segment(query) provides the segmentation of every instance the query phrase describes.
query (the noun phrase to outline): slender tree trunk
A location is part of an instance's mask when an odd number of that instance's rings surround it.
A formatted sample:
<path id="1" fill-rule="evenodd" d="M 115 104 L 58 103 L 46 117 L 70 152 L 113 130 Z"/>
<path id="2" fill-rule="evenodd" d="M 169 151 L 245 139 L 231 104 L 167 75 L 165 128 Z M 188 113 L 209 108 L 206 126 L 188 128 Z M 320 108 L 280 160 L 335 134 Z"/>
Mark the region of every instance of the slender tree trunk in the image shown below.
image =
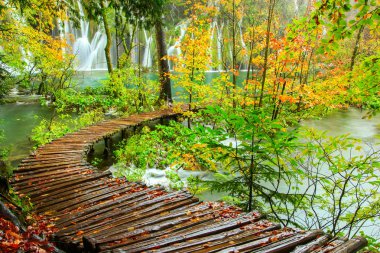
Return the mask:
<path id="1" fill-rule="evenodd" d="M 120 26 L 119 17 L 120 16 L 117 9 L 116 8 L 114 9 L 115 13 L 115 40 L 116 56 L 116 60 L 117 68 L 120 68 L 119 57 L 119 26 Z"/>
<path id="2" fill-rule="evenodd" d="M 350 67 L 350 71 L 352 71 L 355 64 L 355 60 L 358 53 L 359 45 L 361 38 L 361 36 L 364 30 L 364 25 L 361 25 L 358 32 L 356 39 L 354 48 L 351 59 Z M 365 6 L 369 5 L 368 4 L 368 0 L 365 0 Z"/>
<path id="3" fill-rule="evenodd" d="M 253 131 L 251 141 L 251 154 L 249 172 L 249 192 L 248 207 L 248 211 L 250 212 L 252 211 L 253 201 L 253 176 L 255 164 L 254 156 L 253 153 L 254 155 L 253 149 L 254 151 L 254 139 L 255 141 L 254 129 Z"/>
<path id="4" fill-rule="evenodd" d="M 235 109 L 236 105 L 236 85 L 237 81 L 236 79 L 237 65 L 236 67 L 237 63 L 236 42 L 236 23 L 235 4 L 235 0 L 233 0 L 233 4 L 232 23 L 232 44 L 233 42 L 232 49 L 232 67 L 233 71 L 232 75 L 233 91 L 232 98 L 233 96 L 233 106 Z"/>
<path id="5" fill-rule="evenodd" d="M 172 101 L 172 96 L 170 79 L 168 74 L 169 72 L 169 66 L 168 61 L 167 59 L 163 59 L 167 54 L 165 39 L 165 35 L 160 21 L 159 21 L 155 23 L 156 33 L 156 42 L 157 48 L 158 64 L 159 78 L 161 86 L 160 88 L 159 101 L 157 102 L 162 103 L 162 101 L 169 103 L 173 102 Z"/>
<path id="6" fill-rule="evenodd" d="M 263 74 L 261 82 L 261 87 L 259 103 L 259 107 L 261 107 L 263 102 L 264 91 L 266 76 L 268 60 L 269 48 L 270 37 L 271 25 L 272 20 L 273 16 L 274 9 L 276 2 L 276 0 L 270 0 L 268 9 L 267 24 L 266 35 L 265 50 L 264 59 Z"/>
<path id="7" fill-rule="evenodd" d="M 106 45 L 104 50 L 107 64 L 107 68 L 109 73 L 112 73 L 113 70 L 111 58 L 111 53 L 112 37 L 110 29 L 107 18 L 106 11 L 106 7 L 104 1 L 100 1 L 100 3 L 102 10 L 102 14 L 103 24 L 105 29 L 107 40 Z"/>
<path id="8" fill-rule="evenodd" d="M 233 4 L 232 29 L 232 43 L 233 41 L 232 50 L 233 50 L 232 55 L 232 65 L 233 73 L 232 77 L 233 87 L 234 91 L 236 88 L 236 77 L 235 73 L 236 69 L 235 69 L 237 64 L 236 45 L 236 25 L 235 4 L 235 0 L 233 0 Z"/>
<path id="9" fill-rule="evenodd" d="M 354 48 L 351 58 L 350 67 L 350 71 L 352 71 L 355 64 L 355 60 L 358 53 L 359 45 L 361 38 L 362 33 L 364 29 L 364 25 L 362 25 L 359 30 L 357 35 Z"/>

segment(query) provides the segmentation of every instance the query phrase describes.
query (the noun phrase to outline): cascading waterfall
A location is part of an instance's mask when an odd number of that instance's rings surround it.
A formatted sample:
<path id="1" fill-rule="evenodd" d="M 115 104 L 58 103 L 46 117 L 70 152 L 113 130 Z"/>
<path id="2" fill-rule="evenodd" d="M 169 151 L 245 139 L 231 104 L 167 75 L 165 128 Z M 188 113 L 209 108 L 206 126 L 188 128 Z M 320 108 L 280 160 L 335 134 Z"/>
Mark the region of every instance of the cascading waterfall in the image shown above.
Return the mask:
<path id="1" fill-rule="evenodd" d="M 168 56 L 175 57 L 180 57 L 181 53 L 182 53 L 181 50 L 180 45 L 186 33 L 188 25 L 187 22 L 182 22 L 182 23 L 176 26 L 175 29 L 180 29 L 180 36 L 173 45 L 168 48 L 167 52 Z M 173 70 L 174 65 L 172 61 L 169 61 L 169 69 L 172 70 Z"/>
<path id="2" fill-rule="evenodd" d="M 74 37 L 74 42 L 72 45 L 73 54 L 76 55 L 77 63 L 77 70 L 82 71 L 87 71 L 96 69 L 99 70 L 107 70 L 105 57 L 104 50 L 106 43 L 106 36 L 99 27 L 91 39 L 90 32 L 90 22 L 84 19 L 84 13 L 83 8 L 79 0 L 78 3 L 81 18 L 80 21 L 80 29 L 73 29 L 71 22 L 65 21 L 64 24 L 65 35 L 72 34 Z M 69 44 L 71 42 L 69 38 L 68 40 Z"/>
<path id="3" fill-rule="evenodd" d="M 299 5 L 298 0 L 294 0 L 294 9 L 295 7 L 294 12 L 296 17 L 298 17 L 299 13 Z"/>
<path id="4" fill-rule="evenodd" d="M 223 33 L 224 23 L 222 23 L 220 28 L 217 23 L 217 50 L 218 62 L 219 62 L 218 66 L 218 70 L 221 71 L 223 70 L 222 61 L 222 49 Z"/>
<path id="5" fill-rule="evenodd" d="M 214 36 L 216 28 L 216 22 L 214 22 L 216 21 L 212 22 L 210 29 L 210 44 L 208 50 L 211 55 L 212 55 L 213 48 L 214 38 L 216 36 Z M 212 69 L 213 71 L 213 66 L 209 64 L 209 69 Z"/>
<path id="6" fill-rule="evenodd" d="M 80 29 L 75 29 L 70 21 L 59 22 L 63 27 L 64 33 L 59 35 L 66 37 L 68 42 L 72 47 L 72 53 L 76 55 L 77 61 L 77 70 L 81 71 L 98 70 L 106 70 L 107 68 L 104 50 L 107 39 L 105 34 L 99 26 L 95 29 L 90 26 L 90 22 L 84 19 L 84 10 L 79 0 L 78 2 L 79 11 L 82 18 L 80 20 Z M 215 70 L 220 71 L 224 71 L 223 62 L 223 54 L 228 54 L 230 59 L 232 58 L 232 48 L 229 46 L 223 47 L 225 32 L 228 27 L 223 20 L 219 21 L 215 20 L 211 24 L 209 34 L 211 43 L 209 51 L 216 52 L 215 57 L 218 62 L 217 65 L 210 64 L 210 71 Z M 151 68 L 153 65 L 153 57 L 152 46 L 154 37 L 150 31 L 142 30 L 140 36 L 136 36 L 134 42 L 137 45 L 141 45 L 141 47 L 133 47 L 131 58 L 134 64 L 140 63 L 145 68 Z M 185 20 L 177 25 L 175 28 L 180 33 L 178 37 L 172 44 L 168 46 L 167 51 L 168 56 L 173 57 L 181 57 L 181 43 L 187 31 L 189 21 Z M 247 48 L 243 36 L 244 29 L 242 18 L 238 23 L 237 41 L 246 52 Z M 243 70 L 247 68 L 247 56 L 240 62 L 239 68 Z M 294 0 L 295 12 L 299 12 L 300 5 L 304 0 Z M 111 51 L 111 56 L 116 62 L 116 46 L 112 44 Z M 169 60 L 169 66 L 170 70 L 174 70 L 174 62 Z M 220 1 L 210 1 L 209 4 L 217 6 Z M 72 35 L 70 40 L 69 34 Z"/>
<path id="7" fill-rule="evenodd" d="M 153 41 L 153 37 L 154 36 L 150 35 L 148 37 L 146 29 L 145 31 L 144 29 L 145 44 L 144 55 L 143 59 L 142 66 L 146 68 L 151 68 L 152 66 L 152 59 L 151 46 Z"/>
<path id="8" fill-rule="evenodd" d="M 242 25 L 243 19 L 241 19 L 238 23 L 239 30 L 240 34 L 240 42 L 242 46 L 243 50 L 244 49 L 247 53 L 248 51 L 247 47 L 244 41 L 243 31 L 242 29 Z M 242 62 L 240 66 L 240 70 L 247 70 L 248 65 L 246 64 L 249 60 L 246 54 L 244 57 L 244 61 Z"/>

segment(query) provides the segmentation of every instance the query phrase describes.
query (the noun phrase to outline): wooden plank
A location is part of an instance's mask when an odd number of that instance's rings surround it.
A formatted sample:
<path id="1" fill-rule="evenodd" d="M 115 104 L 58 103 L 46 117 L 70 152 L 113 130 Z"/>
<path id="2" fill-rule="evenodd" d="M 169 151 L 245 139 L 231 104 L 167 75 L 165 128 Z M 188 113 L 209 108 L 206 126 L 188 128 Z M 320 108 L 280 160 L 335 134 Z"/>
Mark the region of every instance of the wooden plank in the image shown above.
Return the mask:
<path id="1" fill-rule="evenodd" d="M 356 237 L 340 245 L 330 252 L 333 253 L 342 253 L 353 252 L 351 253 L 357 252 L 368 245 L 368 241 L 365 238 L 361 237 Z"/>
<path id="2" fill-rule="evenodd" d="M 222 233 L 215 234 L 205 237 L 194 240 L 189 240 L 185 242 L 179 244 L 171 245 L 167 247 L 159 249 L 161 253 L 175 252 L 181 252 L 185 253 L 190 252 L 214 252 L 220 249 L 234 245 L 238 245 L 248 241 L 251 241 L 267 237 L 271 235 L 270 231 L 280 229 L 280 225 L 264 220 L 260 220 L 252 224 Z"/>
<path id="3" fill-rule="evenodd" d="M 312 241 L 304 245 L 301 245 L 295 248 L 292 252 L 293 253 L 308 253 L 312 251 L 317 248 L 319 248 L 327 243 L 331 238 L 331 236 L 329 235 L 324 235 L 322 236 L 321 236 L 315 240 Z"/>
<path id="4" fill-rule="evenodd" d="M 142 246 L 137 245 L 133 247 L 123 248 L 119 248 L 128 252 L 142 252 L 155 249 L 158 249 L 172 244 L 179 243 L 186 241 L 200 238 L 214 234 L 224 232 L 244 226 L 254 222 L 258 220 L 261 217 L 255 213 L 248 213 L 250 214 L 245 214 L 236 219 L 218 222 L 210 226 L 207 226 L 198 231 L 180 236 L 171 236 L 171 237 L 155 241 L 156 242 L 151 242 Z"/>

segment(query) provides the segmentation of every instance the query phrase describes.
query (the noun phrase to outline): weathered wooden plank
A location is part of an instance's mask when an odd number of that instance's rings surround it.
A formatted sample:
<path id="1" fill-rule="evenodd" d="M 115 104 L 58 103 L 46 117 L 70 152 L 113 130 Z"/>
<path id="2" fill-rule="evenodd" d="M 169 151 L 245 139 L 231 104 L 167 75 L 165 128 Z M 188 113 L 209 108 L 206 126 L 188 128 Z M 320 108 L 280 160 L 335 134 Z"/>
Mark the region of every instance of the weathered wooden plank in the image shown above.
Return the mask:
<path id="1" fill-rule="evenodd" d="M 84 198 L 82 199 L 80 198 L 72 200 L 74 201 L 70 201 L 63 203 L 59 203 L 55 205 L 49 206 L 49 208 L 44 208 L 40 210 L 45 211 L 48 209 L 55 210 L 58 212 L 67 212 L 74 209 L 88 205 L 93 205 L 99 202 L 101 202 L 107 199 L 112 198 L 119 194 L 121 194 L 128 191 L 124 186 L 118 186 L 111 190 L 105 191 L 101 194 L 100 195 L 90 194 Z"/>
<path id="2" fill-rule="evenodd" d="M 292 252 L 293 253 L 309 253 L 313 251 L 313 250 L 322 246 L 326 244 L 331 238 L 331 236 L 329 235 L 324 235 L 322 236 L 321 236 L 315 240 L 312 241 L 304 245 L 301 245 L 295 248 Z"/>
<path id="3" fill-rule="evenodd" d="M 45 193 L 41 195 L 34 198 L 33 197 L 33 201 L 37 203 L 42 202 L 48 201 L 56 199 L 57 196 L 62 197 L 74 195 L 78 192 L 82 190 L 96 189 L 100 186 L 98 185 L 105 186 L 107 185 L 114 180 L 108 177 L 103 177 L 94 182 L 95 181 L 90 181 L 79 184 L 77 184 L 63 188 L 57 189 L 56 191 L 48 193 Z"/>
<path id="4" fill-rule="evenodd" d="M 54 198 L 44 199 L 36 205 L 37 209 L 40 211 L 47 209 L 55 205 L 63 202 L 68 203 L 73 200 L 78 201 L 88 198 L 93 195 L 97 196 L 106 193 L 115 191 L 116 187 L 120 187 L 121 189 L 125 189 L 125 184 L 121 185 L 117 181 L 112 181 L 106 184 L 100 181 L 95 184 L 89 186 L 91 187 L 82 187 L 75 191 L 66 191 L 65 194 L 56 194 Z"/>
<path id="5" fill-rule="evenodd" d="M 189 240 L 200 238 L 214 234 L 224 232 L 244 226 L 256 221 L 261 217 L 256 213 L 248 213 L 250 214 L 245 214 L 236 219 L 218 222 L 210 226 L 205 226 L 202 230 L 187 234 L 179 236 L 172 236 L 168 238 L 163 239 L 150 242 L 150 243 L 143 246 L 135 245 L 132 247 L 119 248 L 120 250 L 128 252 L 142 252 L 155 249 L 158 249 L 172 244 L 179 243 Z"/>
<path id="6" fill-rule="evenodd" d="M 91 167 L 87 167 L 86 164 L 80 163 L 75 163 L 77 164 L 63 165 L 57 165 L 57 167 L 53 167 L 46 170 L 35 171 L 37 172 L 35 173 L 24 175 L 16 175 L 15 179 L 17 180 L 12 184 L 19 186 L 17 187 L 21 187 L 24 185 L 30 185 L 31 182 L 37 182 L 41 180 L 41 178 L 48 178 L 50 179 L 61 178 L 66 174 L 79 174 L 86 171 L 91 170 Z"/>
<path id="7" fill-rule="evenodd" d="M 130 226 L 126 223 L 120 225 L 112 220 L 110 220 L 110 225 L 107 226 L 107 229 L 104 229 L 105 227 L 94 226 L 85 231 L 86 236 L 90 236 L 96 237 L 102 234 L 104 237 L 116 235 L 121 231 L 117 229 L 124 229 L 123 234 L 126 231 L 136 230 L 137 231 L 141 231 L 137 225 L 133 222 L 129 222 Z M 174 226 L 171 222 L 167 221 L 165 225 L 160 226 L 157 224 L 154 225 L 154 227 L 145 227 L 145 229 L 152 230 L 150 236 L 154 236 L 158 233 L 162 234 L 170 230 Z M 173 207 L 170 208 L 181 207 L 187 205 L 190 203 L 195 202 L 195 199 L 190 198 L 185 200 L 180 200 L 173 202 Z M 78 241 L 78 242 L 82 240 L 82 238 L 77 236 L 71 237 L 74 242 Z M 147 233 L 143 232 L 141 233 L 145 235 Z M 136 240 L 134 237 L 134 243 Z"/>
<path id="8" fill-rule="evenodd" d="M 187 252 L 214 252 L 220 249 L 234 245 L 238 245 L 248 241 L 251 241 L 267 237 L 271 235 L 270 231 L 272 231 L 280 229 L 280 225 L 265 220 L 261 220 L 252 224 L 222 233 L 215 234 L 205 237 L 194 240 L 189 240 L 179 244 L 171 245 L 167 247 L 159 249 L 161 253 L 171 252 Z"/>
<path id="9" fill-rule="evenodd" d="M 105 177 L 110 175 L 110 173 L 106 174 L 106 173 L 97 174 L 99 173 L 95 173 L 93 174 L 87 175 L 83 175 L 82 174 L 80 178 L 74 177 L 65 177 L 64 179 L 46 184 L 44 184 L 42 188 L 41 185 L 33 186 L 30 187 L 26 189 L 25 188 L 21 189 L 16 189 L 20 192 L 25 195 L 27 195 L 32 198 L 33 198 L 42 194 L 49 193 L 62 188 L 82 183 L 91 181 L 96 180 L 99 178 Z"/>
<path id="10" fill-rule="evenodd" d="M 340 245 L 330 252 L 333 253 L 342 253 L 353 252 L 351 253 L 357 252 L 361 249 L 367 246 L 368 242 L 365 238 L 361 237 L 356 237 Z"/>
<path id="11" fill-rule="evenodd" d="M 319 230 L 312 230 L 314 231 L 310 231 L 304 232 L 306 231 L 299 232 L 295 235 L 289 238 L 284 239 L 275 237 L 271 240 L 271 243 L 257 250 L 251 252 L 260 253 L 285 253 L 289 252 L 294 249 L 297 245 L 307 243 L 315 239 L 319 236 L 321 236 L 324 234 L 323 231 Z M 277 241 L 275 240 L 280 239 Z"/>
<path id="12" fill-rule="evenodd" d="M 312 250 L 311 252 L 315 252 L 324 253 L 330 252 L 336 249 L 340 246 L 346 242 L 347 242 L 347 238 L 335 238 L 329 241 L 325 244 L 318 248 Z"/>
<path id="13" fill-rule="evenodd" d="M 110 222 L 105 226 L 100 229 L 98 229 L 96 233 L 99 237 L 93 236 L 98 239 L 103 238 L 111 238 L 111 242 L 115 236 L 115 238 L 124 237 L 125 232 L 130 230 L 130 228 L 137 229 L 144 226 L 148 226 L 150 231 L 152 231 L 158 227 L 151 228 L 152 225 L 156 225 L 161 222 L 161 228 L 173 226 L 173 219 L 180 217 L 170 216 L 166 216 L 167 212 L 169 212 L 181 207 L 188 205 L 190 203 L 197 202 L 198 200 L 189 196 L 177 199 L 174 199 L 170 202 L 164 205 L 157 205 L 154 214 L 151 212 L 141 212 L 141 213 L 134 211 L 139 214 L 132 216 L 126 215 L 120 216 Z M 149 224 L 143 223 L 149 221 Z M 186 219 L 181 220 L 184 222 Z M 94 232 L 89 234 L 95 234 Z M 98 232 L 105 231 L 102 233 Z M 183 216 L 187 218 L 189 217 Z"/>
<path id="14" fill-rule="evenodd" d="M 123 203 L 123 205 L 118 208 L 114 208 L 110 210 L 101 216 L 94 216 L 92 215 L 93 219 L 89 220 L 89 217 L 87 217 L 86 221 L 79 224 L 77 223 L 70 227 L 60 231 L 65 233 L 65 235 L 68 235 L 76 230 L 79 225 L 82 228 L 86 228 L 95 223 L 96 222 L 98 226 L 102 226 L 108 223 L 108 220 L 111 219 L 116 220 L 116 217 L 120 217 L 122 215 L 128 215 L 132 214 L 137 215 L 137 213 L 133 213 L 137 210 L 140 210 L 147 206 L 152 205 L 157 202 L 164 200 L 164 198 L 158 198 L 150 199 L 148 194 L 144 194 L 146 195 L 138 199 L 132 199 L 132 202 L 128 203 Z M 167 194 L 170 196 L 175 194 L 171 194 Z"/>
<path id="15" fill-rule="evenodd" d="M 151 188 L 146 188 L 142 190 L 135 192 L 128 191 L 123 195 L 116 196 L 115 198 L 108 200 L 88 208 L 76 211 L 77 212 L 70 212 L 66 214 L 61 214 L 60 216 L 56 216 L 60 219 L 56 221 L 56 224 L 62 228 L 66 228 L 73 224 L 79 224 L 84 227 L 84 224 L 80 224 L 87 222 L 91 218 L 95 216 L 99 216 L 110 211 L 130 205 L 134 202 L 138 201 L 141 199 L 147 198 L 146 194 L 150 191 L 155 190 Z M 131 189 L 141 188 L 131 185 Z"/>

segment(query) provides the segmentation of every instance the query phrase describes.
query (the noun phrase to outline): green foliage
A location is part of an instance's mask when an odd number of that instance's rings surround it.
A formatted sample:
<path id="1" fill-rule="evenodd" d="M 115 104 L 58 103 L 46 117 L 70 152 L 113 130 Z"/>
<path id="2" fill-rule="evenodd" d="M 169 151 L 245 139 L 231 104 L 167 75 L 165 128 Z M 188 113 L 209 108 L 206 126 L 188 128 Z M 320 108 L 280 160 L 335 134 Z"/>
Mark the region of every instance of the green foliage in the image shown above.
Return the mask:
<path id="1" fill-rule="evenodd" d="M 218 143 L 208 143 L 208 146 L 217 149 L 218 156 L 217 160 L 221 163 L 223 170 L 217 173 L 215 182 L 211 182 L 211 189 L 229 192 L 232 197 L 238 198 L 247 210 L 257 209 L 264 210 L 268 198 L 280 198 L 284 201 L 292 201 L 291 196 L 279 196 L 278 190 L 280 181 L 286 182 L 299 180 L 294 177 L 294 171 L 284 160 L 290 158 L 295 146 L 296 132 L 287 130 L 283 122 L 277 121 L 272 121 L 270 117 L 263 112 L 249 108 L 224 109 L 217 107 L 209 107 L 205 112 L 205 116 L 214 127 L 213 131 L 219 134 L 219 140 L 225 140 L 224 142 Z"/>
<path id="2" fill-rule="evenodd" d="M 0 54 L 1 65 L 0 68 L 0 80 L 5 83 L 0 90 L 0 94 L 4 94 L 10 88 L 16 86 L 29 92 L 46 95 L 50 95 L 54 98 L 54 93 L 58 90 L 66 88 L 71 85 L 71 79 L 74 73 L 73 67 L 74 59 L 74 55 L 62 52 L 69 48 L 67 44 L 63 39 L 50 36 L 50 32 L 54 27 L 56 16 L 62 14 L 60 18 L 64 18 L 63 10 L 64 6 L 58 6 L 54 3 L 50 1 L 30 1 L 31 5 L 24 9 L 23 13 L 24 17 L 20 17 L 17 9 L 7 8 L 0 14 L 0 18 L 3 29 L 0 36 L 0 41 L 2 46 Z"/>
<path id="3" fill-rule="evenodd" d="M 118 7 L 121 7 L 125 17 L 129 23 L 133 24 L 137 24 L 137 26 L 142 27 L 149 28 L 153 27 L 155 23 L 161 20 L 162 13 L 165 11 L 164 7 L 168 0 L 131 0 L 129 1 L 124 1 L 120 3 Z"/>
<path id="4" fill-rule="evenodd" d="M 376 238 L 369 236 L 363 233 L 360 233 L 361 236 L 366 238 L 368 242 L 368 247 L 366 248 L 368 251 L 368 253 L 373 252 L 379 252 L 380 250 L 380 241 Z"/>
<path id="5" fill-rule="evenodd" d="M 329 35 L 328 42 L 331 38 L 339 40 L 343 37 L 350 37 L 362 26 L 368 26 L 373 29 L 377 28 L 380 17 L 380 9 L 376 0 L 361 0 L 353 2 L 348 0 L 340 1 L 335 0 L 331 1 L 321 1 L 316 3 L 316 11 L 312 16 L 314 21 L 318 24 L 321 23 L 328 27 Z M 326 20 L 320 17 L 326 17 Z"/>
<path id="6" fill-rule="evenodd" d="M 212 159 L 213 153 L 209 150 L 205 149 L 205 145 L 201 144 L 204 138 L 213 138 L 200 133 L 210 130 L 201 126 L 197 127 L 194 131 L 184 127 L 179 123 L 173 121 L 167 126 L 157 126 L 156 130 L 152 131 L 142 130 L 146 134 L 132 136 L 120 149 L 114 153 L 119 161 L 131 167 L 132 164 L 138 168 L 145 169 L 148 167 L 156 167 L 162 169 L 168 166 L 186 169 L 187 170 L 214 170 L 215 164 Z"/>
<path id="7" fill-rule="evenodd" d="M 210 106 L 199 115 L 189 112 L 184 115 L 196 121 L 191 129 L 172 121 L 169 126 L 158 126 L 155 130 L 143 129 L 142 133 L 129 138 L 115 153 L 118 160 L 116 175 L 123 175 L 132 181 L 141 180 L 147 167 L 172 168 L 167 173 L 172 188 L 181 189 L 185 184 L 176 173 L 178 169 L 207 171 L 215 175 L 213 180 L 203 181 L 196 177 L 189 177 L 187 187 L 194 193 L 205 190 L 228 192 L 225 199 L 248 210 L 256 209 L 270 214 L 285 225 L 290 224 L 305 228 L 317 227 L 328 230 L 335 235 L 346 233 L 350 236 L 357 235 L 366 220 L 379 220 L 379 152 L 374 148 L 368 148 L 358 156 L 361 143 L 346 136 L 332 138 L 312 130 L 299 130 L 294 122 L 303 118 L 322 115 L 333 108 L 340 108 L 352 105 L 371 109 L 368 117 L 380 110 L 380 57 L 378 44 L 379 10 L 378 2 L 374 0 L 342 1 L 317 1 L 315 7 L 307 6 L 308 16 L 296 18 L 287 28 L 283 21 L 292 19 L 292 9 L 286 1 L 251 1 L 222 1 L 215 3 L 200 1 L 172 3 L 173 10 L 186 17 L 186 34 L 174 31 L 171 41 L 183 54 L 179 57 L 166 57 L 175 63 L 176 72 L 172 76 L 175 84 L 185 90 L 178 96 L 192 108 L 216 101 L 223 107 Z M 59 3 L 48 1 L 25 0 L 8 2 L 15 10 L 0 2 L 0 62 L 0 97 L 5 95 L 16 84 L 22 89 L 43 94 L 52 101 L 58 115 L 54 114 L 51 120 L 43 120 L 33 131 L 33 140 L 40 146 L 67 133 L 101 120 L 108 111 L 130 114 L 153 110 L 158 97 L 159 83 L 143 78 L 140 66 L 136 68 L 129 63 L 137 28 L 150 29 L 161 20 L 167 0 L 113 1 L 82 1 L 87 17 L 79 17 L 76 3 L 71 0 Z M 65 12 L 76 12 L 76 20 L 87 18 L 103 23 L 110 44 L 112 37 L 110 32 L 117 33 L 125 51 L 123 56 L 117 60 L 121 68 L 113 70 L 102 88 L 78 90 L 72 87 L 74 56 L 62 52 L 68 47 L 64 41 L 50 36 L 56 19 L 65 20 Z M 211 68 L 221 68 L 226 70 L 209 85 L 206 81 L 206 71 Z M 243 65 L 251 67 L 242 88 L 235 82 Z M 16 19 L 19 10 L 25 19 Z M 78 113 L 77 117 L 71 120 L 71 112 Z M 174 41 L 182 35 L 179 45 Z M 369 237 L 374 248 L 377 243 Z"/>
<path id="8" fill-rule="evenodd" d="M 100 165 L 103 161 L 103 159 L 96 157 L 91 161 L 91 163 L 92 165 L 96 167 L 96 166 Z"/>
<path id="9" fill-rule="evenodd" d="M 84 89 L 76 89 L 72 88 L 58 91 L 55 93 L 56 97 L 54 104 L 58 112 L 64 112 L 87 113 L 93 110 L 100 110 L 106 113 L 110 111 L 114 112 L 117 114 L 131 114 L 141 112 L 154 110 L 154 105 L 157 99 L 159 86 L 158 82 L 153 80 L 149 80 L 143 77 L 138 77 L 136 70 L 131 67 L 131 68 L 118 69 L 114 70 L 109 79 L 105 81 L 103 86 L 95 88 L 87 87 Z"/>
<path id="10" fill-rule="evenodd" d="M 35 147 L 48 143 L 70 132 L 73 132 L 79 129 L 84 127 L 95 123 L 100 121 L 104 119 L 104 115 L 101 111 L 97 110 L 92 111 L 88 112 L 78 115 L 78 117 L 74 118 L 70 115 L 66 114 L 61 114 L 57 116 L 53 114 L 51 120 L 43 119 L 32 131 L 32 135 L 31 139 L 35 142 Z"/>
<path id="11" fill-rule="evenodd" d="M 7 95 L 13 87 L 14 84 L 11 77 L 10 77 L 8 72 L 0 68 L 0 79 L 2 83 L 1 82 L 0 89 L 0 99 Z M 1 62 L 1 58 L 0 56 L 0 60 Z"/>
<path id="12" fill-rule="evenodd" d="M 87 88 L 84 90 L 70 89 L 59 91 L 56 95 L 56 101 L 54 104 L 57 110 L 64 112 L 70 111 L 78 113 L 88 112 L 97 108 L 102 108 L 105 112 L 108 108 L 110 98 L 108 98 L 104 95 L 103 88 Z"/>
<path id="13" fill-rule="evenodd" d="M 347 135 L 332 137 L 312 129 L 307 129 L 302 132 L 303 142 L 301 147 L 295 155 L 297 163 L 295 165 L 302 170 L 308 183 L 302 186 L 307 188 L 303 189 L 309 206 L 313 215 L 306 220 L 304 224 L 318 224 L 319 228 L 329 230 L 334 236 L 343 233 L 349 236 L 354 236 L 364 227 L 370 222 L 377 225 L 380 221 L 379 196 L 380 183 L 378 180 L 378 172 L 380 168 L 380 151 L 374 146 L 368 146 L 364 144 L 359 140 L 351 138 Z M 306 196 L 310 192 L 315 192 L 310 196 Z"/>
<path id="14" fill-rule="evenodd" d="M 169 187 L 174 190 L 182 190 L 184 187 L 184 183 L 181 179 L 176 171 L 172 170 L 167 170 L 166 172 L 166 176 L 169 180 L 170 182 Z"/>
<path id="15" fill-rule="evenodd" d="M 206 191 L 210 189 L 209 188 L 199 177 L 193 176 L 191 176 L 187 178 L 187 190 L 194 195 L 198 195 L 201 194 Z"/>
<path id="16" fill-rule="evenodd" d="M 132 67 L 120 69 L 114 71 L 111 75 L 109 80 L 105 84 L 105 93 L 111 98 L 117 102 L 113 102 L 119 106 L 117 107 L 129 113 L 141 112 L 146 111 L 150 111 L 154 109 L 154 104 L 158 98 L 159 85 L 158 81 L 150 80 L 147 78 L 139 75 L 138 71 Z"/>
<path id="17" fill-rule="evenodd" d="M 20 197 L 14 190 L 13 188 L 10 188 L 9 195 L 12 200 L 22 209 L 22 214 L 23 218 L 24 218 L 33 211 L 34 211 L 34 207 L 32 201 L 31 203 L 31 199 L 27 196 Z"/>
<path id="18" fill-rule="evenodd" d="M 4 141 L 4 132 L 1 128 L 0 131 L 0 176 L 7 176 L 11 173 L 10 172 L 8 168 L 7 159 L 9 152 L 9 150 L 3 141 Z M 0 123 L 1 125 L 1 120 Z"/>
<path id="19" fill-rule="evenodd" d="M 380 83 L 380 52 L 377 52 L 377 55 L 368 56 L 363 58 L 360 65 L 354 68 L 352 80 L 352 86 L 350 90 L 351 99 L 354 103 L 358 105 L 366 108 L 370 110 L 370 115 L 380 110 L 380 88 L 378 84 Z"/>
<path id="20" fill-rule="evenodd" d="M 380 153 L 376 148 L 363 146 L 361 142 L 347 136 L 329 137 L 314 130 L 291 128 L 282 121 L 274 120 L 262 110 L 256 110 L 252 108 L 221 108 L 214 105 L 201 112 L 198 122 L 190 129 L 174 121 L 167 126 L 159 126 L 153 131 L 144 130 L 142 135 L 131 137 L 117 152 L 117 158 L 121 163 L 141 172 L 150 167 L 167 168 L 165 167 L 205 170 L 213 174 L 213 179 L 203 181 L 196 177 L 188 178 L 187 187 L 191 192 L 196 193 L 206 190 L 228 193 L 224 200 L 243 207 L 247 210 L 258 210 L 285 224 L 309 229 L 316 228 L 323 229 L 335 235 L 346 234 L 354 237 L 368 222 L 377 223 L 380 215 L 379 194 L 380 182 L 377 178 L 380 162 Z M 172 182 L 171 188 L 183 188 L 183 183 L 174 170 L 167 172 L 167 176 Z M 124 169 L 119 170 L 123 173 Z"/>
<path id="21" fill-rule="evenodd" d="M 136 166 L 126 166 L 126 165 L 122 163 L 118 163 L 115 165 L 113 166 L 117 169 L 114 171 L 113 172 L 113 176 L 116 177 L 124 177 L 129 181 L 133 182 L 137 182 L 142 181 L 142 179 L 145 173 L 145 169 L 139 168 L 134 167 Z"/>

